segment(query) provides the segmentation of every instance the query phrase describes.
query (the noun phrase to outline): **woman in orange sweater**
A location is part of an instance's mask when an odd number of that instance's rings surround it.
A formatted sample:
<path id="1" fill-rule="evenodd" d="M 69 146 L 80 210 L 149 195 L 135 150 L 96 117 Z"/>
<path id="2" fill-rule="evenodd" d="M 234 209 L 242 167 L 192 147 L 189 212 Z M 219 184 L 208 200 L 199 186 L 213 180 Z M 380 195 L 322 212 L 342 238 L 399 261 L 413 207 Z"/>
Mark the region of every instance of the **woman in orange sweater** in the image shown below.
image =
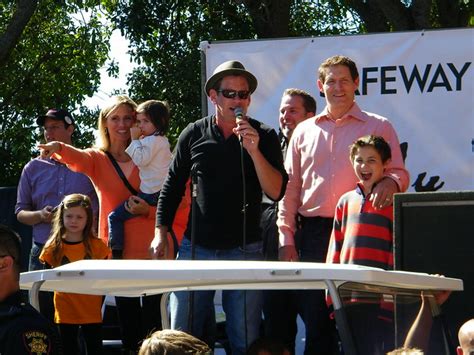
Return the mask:
<path id="1" fill-rule="evenodd" d="M 66 164 L 71 170 L 83 173 L 89 177 L 94 185 L 99 199 L 99 236 L 106 244 L 108 240 L 108 231 L 107 218 L 109 213 L 127 199 L 129 211 L 138 217 L 128 220 L 124 225 L 124 242 L 123 259 L 150 259 L 149 246 L 154 234 L 156 208 L 150 206 L 143 200 L 132 193 L 120 176 L 114 165 L 114 160 L 133 189 L 138 190 L 140 184 L 139 171 L 125 151 L 131 140 L 130 128 L 135 124 L 136 103 L 126 96 L 114 96 L 108 105 L 101 110 L 98 121 L 98 141 L 96 147 L 82 150 L 60 142 L 52 142 L 39 145 L 43 157 L 51 157 Z M 140 342 L 153 330 L 160 329 L 159 296 L 142 297 L 142 302 L 137 298 L 116 298 L 122 334 L 122 342 L 125 348 L 132 351 L 138 350 Z M 170 250 L 170 258 L 173 258 L 173 250 Z"/>

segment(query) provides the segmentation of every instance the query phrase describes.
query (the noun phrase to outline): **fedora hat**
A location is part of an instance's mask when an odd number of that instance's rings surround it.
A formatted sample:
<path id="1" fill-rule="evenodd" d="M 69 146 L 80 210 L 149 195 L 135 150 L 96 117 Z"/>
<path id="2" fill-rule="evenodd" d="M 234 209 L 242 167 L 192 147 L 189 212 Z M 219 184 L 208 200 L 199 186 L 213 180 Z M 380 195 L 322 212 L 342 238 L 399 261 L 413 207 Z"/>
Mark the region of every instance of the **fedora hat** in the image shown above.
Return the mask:
<path id="1" fill-rule="evenodd" d="M 215 84 L 220 80 L 226 76 L 237 75 L 246 77 L 248 83 L 250 92 L 253 93 L 258 85 L 256 77 L 253 74 L 246 70 L 242 63 L 238 61 L 232 60 L 223 63 L 216 67 L 211 77 L 207 81 L 205 85 L 205 91 L 208 96 L 210 89 L 214 88 Z"/>

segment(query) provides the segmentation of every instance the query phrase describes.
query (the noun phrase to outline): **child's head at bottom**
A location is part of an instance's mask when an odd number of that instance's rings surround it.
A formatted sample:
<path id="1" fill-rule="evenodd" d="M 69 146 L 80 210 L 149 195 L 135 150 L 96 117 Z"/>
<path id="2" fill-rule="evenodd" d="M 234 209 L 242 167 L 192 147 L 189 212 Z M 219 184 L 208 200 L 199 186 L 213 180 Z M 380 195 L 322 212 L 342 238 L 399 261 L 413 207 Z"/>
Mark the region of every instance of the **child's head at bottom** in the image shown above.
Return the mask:
<path id="1" fill-rule="evenodd" d="M 391 149 L 388 143 L 381 136 L 367 135 L 356 140 L 350 147 L 350 158 L 356 175 L 360 182 L 369 193 L 372 187 L 384 177 L 384 171 L 391 158 Z"/>
<path id="2" fill-rule="evenodd" d="M 164 355 L 162 354 L 173 355 L 190 354 L 207 355 L 211 354 L 211 350 L 208 345 L 204 342 L 187 333 L 177 330 L 166 329 L 164 330 L 154 332 L 151 336 L 144 340 L 139 351 L 139 355 Z"/>

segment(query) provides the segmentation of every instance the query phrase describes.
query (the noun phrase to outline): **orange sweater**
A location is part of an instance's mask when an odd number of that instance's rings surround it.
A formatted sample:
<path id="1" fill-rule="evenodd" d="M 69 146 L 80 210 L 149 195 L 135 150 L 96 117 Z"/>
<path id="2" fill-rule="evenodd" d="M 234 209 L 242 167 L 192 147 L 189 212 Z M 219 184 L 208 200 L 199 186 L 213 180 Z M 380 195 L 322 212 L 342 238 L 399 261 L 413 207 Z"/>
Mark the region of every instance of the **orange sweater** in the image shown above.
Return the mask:
<path id="1" fill-rule="evenodd" d="M 110 160 L 103 151 L 96 149 L 89 149 L 81 150 L 65 144 L 61 143 L 61 152 L 55 154 L 54 158 L 59 161 L 66 164 L 71 170 L 83 173 L 90 178 L 95 188 L 99 201 L 99 220 L 98 233 L 100 238 L 107 244 L 108 240 L 108 214 L 119 205 L 129 198 L 131 194 L 122 181 L 116 172 Z M 148 248 L 153 238 L 154 234 L 155 218 L 156 208 L 151 207 L 148 216 L 138 216 L 125 222 L 124 227 L 124 246 L 123 257 L 126 259 L 150 259 Z M 140 181 L 138 168 L 135 166 L 128 180 L 135 189 L 139 190 Z M 172 255 L 172 249 L 169 254 Z M 170 241 L 168 244 L 173 245 Z"/>

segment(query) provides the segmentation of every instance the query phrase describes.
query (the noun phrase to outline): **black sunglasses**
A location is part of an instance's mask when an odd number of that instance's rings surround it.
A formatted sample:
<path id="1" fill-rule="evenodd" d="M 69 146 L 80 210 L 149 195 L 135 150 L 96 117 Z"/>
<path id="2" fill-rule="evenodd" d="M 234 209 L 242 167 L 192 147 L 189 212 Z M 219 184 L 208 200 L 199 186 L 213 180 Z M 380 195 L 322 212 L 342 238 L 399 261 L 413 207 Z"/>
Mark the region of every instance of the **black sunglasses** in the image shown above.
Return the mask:
<path id="1" fill-rule="evenodd" d="M 232 99 L 236 97 L 237 96 L 241 99 L 246 99 L 249 97 L 250 93 L 250 91 L 246 90 L 239 91 L 226 89 L 221 89 L 223 90 L 217 90 L 218 93 L 222 93 L 222 94 L 225 98 Z"/>

